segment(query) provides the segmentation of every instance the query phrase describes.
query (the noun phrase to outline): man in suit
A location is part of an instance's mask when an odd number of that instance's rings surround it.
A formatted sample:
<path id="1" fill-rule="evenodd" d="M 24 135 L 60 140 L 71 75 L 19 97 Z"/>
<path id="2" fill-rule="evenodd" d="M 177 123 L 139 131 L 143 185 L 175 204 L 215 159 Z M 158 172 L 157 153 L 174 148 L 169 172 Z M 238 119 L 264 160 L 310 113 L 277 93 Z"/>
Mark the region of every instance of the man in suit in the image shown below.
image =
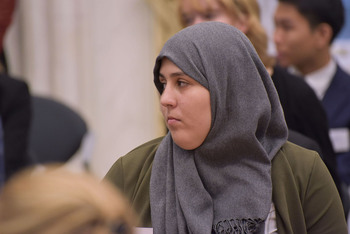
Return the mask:
<path id="1" fill-rule="evenodd" d="M 31 100 L 27 84 L 23 81 L 15 79 L 4 73 L 0 73 L 0 114 L 2 122 L 3 130 L 5 169 L 5 181 L 13 174 L 24 167 L 28 166 L 30 163 L 28 152 L 28 139 L 31 117 Z"/>
<path id="2" fill-rule="evenodd" d="M 341 178 L 346 184 L 350 185 L 350 141 L 349 137 L 350 119 L 350 76 L 343 71 L 332 56 L 330 50 L 331 44 L 340 31 L 344 23 L 344 8 L 341 0 L 279 0 L 275 15 L 275 28 L 274 39 L 278 53 L 277 57 L 280 65 L 288 68 L 290 72 L 301 75 L 305 78 L 306 82 L 312 87 L 325 108 L 329 122 L 330 134 L 334 149 L 337 153 L 338 172 Z"/>
<path id="3" fill-rule="evenodd" d="M 31 164 L 31 161 L 28 152 L 28 140 L 31 117 L 31 99 L 28 86 L 24 81 L 11 77 L 7 72 L 6 63 L 2 62 L 0 65 L 0 114 L 3 133 L 4 159 L 5 180 L 6 180 L 17 171 Z M 0 5 L 0 54 L 4 55 L 3 42 L 8 26 L 10 25 L 15 5 L 15 0 L 1 0 Z"/>

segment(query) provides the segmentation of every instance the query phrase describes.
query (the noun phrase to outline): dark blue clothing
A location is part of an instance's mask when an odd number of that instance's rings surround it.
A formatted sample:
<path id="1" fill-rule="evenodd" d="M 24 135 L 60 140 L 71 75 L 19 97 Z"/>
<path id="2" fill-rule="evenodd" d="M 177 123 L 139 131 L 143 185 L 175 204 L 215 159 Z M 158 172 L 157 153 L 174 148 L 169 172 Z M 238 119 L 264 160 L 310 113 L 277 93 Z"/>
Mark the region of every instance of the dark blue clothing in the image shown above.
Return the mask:
<path id="1" fill-rule="evenodd" d="M 5 182 L 5 166 L 4 149 L 4 145 L 3 130 L 2 121 L 0 116 L 0 188 L 2 187 Z"/>
<path id="2" fill-rule="evenodd" d="M 31 164 L 28 152 L 28 141 L 31 119 L 31 98 L 28 86 L 24 81 L 13 78 L 4 73 L 0 73 L 0 115 L 2 120 L 3 132 L 5 167 L 5 181 L 18 171 Z"/>
<path id="3" fill-rule="evenodd" d="M 326 92 L 322 102 L 327 114 L 328 119 L 330 128 L 345 128 L 350 129 L 350 75 L 346 73 L 338 66 L 337 67 L 336 73 L 334 76 L 329 87 Z M 350 186 L 350 151 L 346 152 L 337 154 L 337 167 L 340 179 Z"/>
<path id="4" fill-rule="evenodd" d="M 322 104 L 311 87 L 307 84 L 303 78 L 288 73 L 287 70 L 275 65 L 273 74 L 271 77 L 274 83 L 278 93 L 282 107 L 284 111 L 285 118 L 288 128 L 302 134 L 307 137 L 313 139 L 318 144 L 321 149 L 320 155 L 327 166 L 339 190 L 340 190 L 340 180 L 337 174 L 337 163 L 336 158 L 329 135 L 329 126 L 326 112 Z M 288 139 L 292 142 L 303 146 L 311 144 L 306 142 L 302 143 L 300 135 L 298 138 L 293 137 Z"/>

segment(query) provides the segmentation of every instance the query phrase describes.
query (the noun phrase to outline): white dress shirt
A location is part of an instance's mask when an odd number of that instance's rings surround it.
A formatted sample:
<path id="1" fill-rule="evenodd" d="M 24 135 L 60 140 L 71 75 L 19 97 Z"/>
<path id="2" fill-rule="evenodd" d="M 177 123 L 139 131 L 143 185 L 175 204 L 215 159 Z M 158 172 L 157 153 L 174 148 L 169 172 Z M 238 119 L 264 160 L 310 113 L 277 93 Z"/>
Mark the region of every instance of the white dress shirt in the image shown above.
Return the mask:
<path id="1" fill-rule="evenodd" d="M 277 234 L 277 230 L 276 217 L 274 204 L 272 202 L 271 207 L 268 216 L 265 223 L 265 234 Z"/>
<path id="2" fill-rule="evenodd" d="M 320 69 L 310 73 L 304 76 L 304 79 L 315 92 L 319 100 L 322 100 L 337 70 L 337 66 L 335 60 L 331 59 L 326 66 Z M 334 149 L 336 153 L 346 152 L 350 150 L 350 133 L 348 128 L 333 128 L 329 130 L 329 135 Z M 293 74 L 302 75 L 295 67 L 291 67 L 287 69 Z"/>
<path id="3" fill-rule="evenodd" d="M 290 67 L 288 70 L 292 73 L 304 77 L 305 80 L 314 91 L 319 99 L 320 100 L 322 100 L 336 72 L 337 67 L 335 62 L 332 58 L 328 63 L 327 65 L 320 69 L 303 76 L 298 70 L 294 67 Z"/>

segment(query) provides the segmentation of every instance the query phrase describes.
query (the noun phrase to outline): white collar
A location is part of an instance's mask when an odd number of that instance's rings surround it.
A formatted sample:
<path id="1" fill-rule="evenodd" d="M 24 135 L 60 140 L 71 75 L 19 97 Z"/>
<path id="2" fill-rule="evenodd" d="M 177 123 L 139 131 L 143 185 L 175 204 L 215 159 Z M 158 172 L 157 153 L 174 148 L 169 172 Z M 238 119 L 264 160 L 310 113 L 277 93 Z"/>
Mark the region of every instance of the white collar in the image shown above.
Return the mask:
<path id="1" fill-rule="evenodd" d="M 304 76 L 305 80 L 314 91 L 319 99 L 322 100 L 330 84 L 332 79 L 336 73 L 336 69 L 337 67 L 335 62 L 334 59 L 331 59 L 326 66 L 323 67 Z M 291 67 L 287 69 L 294 74 L 301 75 L 301 74 L 295 67 Z"/>

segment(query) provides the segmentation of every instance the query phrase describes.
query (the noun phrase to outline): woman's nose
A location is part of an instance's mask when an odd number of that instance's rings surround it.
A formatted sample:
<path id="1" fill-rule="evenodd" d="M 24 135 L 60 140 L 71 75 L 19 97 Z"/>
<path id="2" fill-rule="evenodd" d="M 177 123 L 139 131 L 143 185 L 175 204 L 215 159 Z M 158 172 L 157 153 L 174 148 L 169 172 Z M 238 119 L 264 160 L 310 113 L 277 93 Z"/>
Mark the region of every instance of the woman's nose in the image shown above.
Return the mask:
<path id="1" fill-rule="evenodd" d="M 175 94 L 173 88 L 169 85 L 167 85 L 164 90 L 160 97 L 160 104 L 165 107 L 169 107 L 169 106 L 173 107 L 176 106 L 176 101 Z"/>

